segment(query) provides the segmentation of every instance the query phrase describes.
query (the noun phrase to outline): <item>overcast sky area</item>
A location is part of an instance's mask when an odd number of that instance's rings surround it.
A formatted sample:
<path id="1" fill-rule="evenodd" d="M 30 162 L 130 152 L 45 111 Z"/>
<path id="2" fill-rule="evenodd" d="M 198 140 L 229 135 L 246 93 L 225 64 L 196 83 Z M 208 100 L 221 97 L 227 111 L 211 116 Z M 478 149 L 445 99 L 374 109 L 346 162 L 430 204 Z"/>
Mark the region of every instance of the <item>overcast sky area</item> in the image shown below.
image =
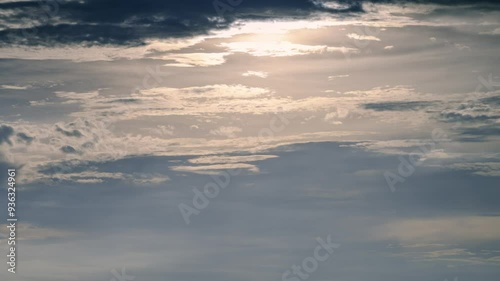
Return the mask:
<path id="1" fill-rule="evenodd" d="M 0 0 L 0 246 L 3 265 L 0 280 L 16 281 L 403 281 L 498 281 L 500 274 L 500 5 L 495 1 L 338 1 L 316 0 L 136 0 Z M 7 271 L 7 168 L 17 168 L 18 260 L 16 275 Z"/>

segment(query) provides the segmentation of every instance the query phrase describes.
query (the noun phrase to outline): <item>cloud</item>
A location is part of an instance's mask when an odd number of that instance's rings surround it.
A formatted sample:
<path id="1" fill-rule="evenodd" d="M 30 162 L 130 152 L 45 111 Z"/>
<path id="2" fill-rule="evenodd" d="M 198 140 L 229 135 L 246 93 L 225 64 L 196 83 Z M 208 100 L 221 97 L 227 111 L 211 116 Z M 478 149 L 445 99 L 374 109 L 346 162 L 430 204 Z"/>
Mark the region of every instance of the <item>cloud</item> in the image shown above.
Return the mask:
<path id="1" fill-rule="evenodd" d="M 466 50 L 470 51 L 472 49 L 468 46 L 463 44 L 457 43 L 455 43 L 454 46 L 456 48 L 459 50 L 464 51 L 462 50 Z"/>
<path id="2" fill-rule="evenodd" d="M 279 156 L 273 155 L 256 155 L 234 156 L 225 156 L 215 155 L 213 156 L 206 156 L 195 158 L 189 159 L 188 162 L 194 164 L 208 164 L 223 163 L 227 164 L 228 163 L 251 162 L 261 161 L 269 159 L 277 158 Z"/>
<path id="3" fill-rule="evenodd" d="M 388 223 L 376 228 L 375 232 L 375 236 L 381 239 L 396 239 L 405 243 L 420 243 L 424 242 L 431 243 L 447 242 L 450 243 L 468 241 L 495 241 L 500 235 L 500 217 L 489 217 L 472 216 L 468 217 L 454 217 L 430 219 L 410 219 L 397 221 Z"/>
<path id="4" fill-rule="evenodd" d="M 366 109 L 378 111 L 398 111 L 419 110 L 430 106 L 434 103 L 433 102 L 423 101 L 406 101 L 402 102 L 396 102 L 374 103 L 367 103 L 363 105 Z"/>
<path id="5" fill-rule="evenodd" d="M 158 185 L 170 181 L 170 178 L 167 176 L 159 174 L 142 174 L 138 173 L 140 174 L 134 174 L 125 178 L 137 185 L 143 186 L 146 185 Z"/>
<path id="6" fill-rule="evenodd" d="M 350 76 L 351 75 L 345 74 L 341 74 L 343 75 L 334 75 L 328 76 L 328 80 L 330 81 L 340 78 L 346 78 Z"/>
<path id="7" fill-rule="evenodd" d="M 34 138 L 27 135 L 28 134 L 22 133 L 17 133 L 17 136 L 20 141 L 23 141 L 29 144 L 34 140 Z"/>
<path id="8" fill-rule="evenodd" d="M 61 133 L 66 136 L 71 137 L 82 137 L 82 133 L 78 130 L 74 129 L 75 130 L 69 131 L 65 130 L 56 125 L 56 131 Z"/>
<path id="9" fill-rule="evenodd" d="M 65 153 L 71 154 L 75 154 L 78 153 L 76 149 L 74 147 L 67 145 L 62 147 L 61 146 L 61 151 Z"/>
<path id="10" fill-rule="evenodd" d="M 199 52 L 187 54 L 165 54 L 169 50 L 177 50 L 189 47 L 211 38 L 226 38 L 241 34 L 284 34 L 293 30 L 304 29 L 316 29 L 328 26 L 342 26 L 355 24 L 380 27 L 415 25 L 439 26 L 443 24 L 421 16 L 437 10 L 443 13 L 449 13 L 452 7 L 448 1 L 427 1 L 438 5 L 406 3 L 402 8 L 396 3 L 375 3 L 364 1 L 345 1 L 341 2 L 304 0 L 280 1 L 255 1 L 232 7 L 221 16 L 214 7 L 213 2 L 201 3 L 191 0 L 175 3 L 153 0 L 139 4 L 131 0 L 125 0 L 118 3 L 114 0 L 67 1 L 61 2 L 55 1 L 39 4 L 33 0 L 3 4 L 1 7 L 6 16 L 0 19 L 0 23 L 4 28 L 0 33 L 0 58 L 13 58 L 25 60 L 69 60 L 81 62 L 152 58 L 174 60 L 167 65 L 174 67 L 210 66 L 223 64 L 224 55 Z M 266 44 L 248 42 L 247 46 L 233 46 L 234 50 L 248 51 L 257 56 L 284 56 L 328 52 L 358 53 L 357 49 L 319 45 L 305 46 L 301 44 L 290 46 L 268 46 L 263 49 L 248 45 Z M 381 41 L 378 37 L 350 33 L 349 36 L 356 40 L 370 40 Z M 466 0 L 459 3 L 471 3 Z"/>
<path id="11" fill-rule="evenodd" d="M 499 98 L 499 93 L 496 91 L 479 95 L 476 94 L 471 96 L 458 103 L 451 104 L 440 113 L 441 120 L 448 122 L 467 122 L 471 123 L 476 122 L 486 122 L 490 120 L 492 121 L 500 119 L 500 110 L 497 106 Z"/>
<path id="12" fill-rule="evenodd" d="M 175 166 L 171 167 L 171 170 L 179 172 L 186 172 L 205 175 L 215 175 L 219 174 L 223 171 L 228 170 L 237 170 L 235 171 L 243 170 L 249 173 L 255 174 L 260 172 L 259 168 L 255 165 L 244 163 L 229 163 L 227 164 L 217 164 L 209 165 L 187 166 Z"/>
<path id="13" fill-rule="evenodd" d="M 495 30 L 480 32 L 480 34 L 485 35 L 500 35 L 500 27 L 498 28 L 493 29 Z"/>
<path id="14" fill-rule="evenodd" d="M 233 127 L 229 126 L 230 127 L 225 126 L 224 127 L 220 127 L 214 130 L 212 130 L 211 129 L 210 134 L 218 136 L 224 136 L 222 137 L 232 138 L 236 137 L 236 133 L 242 132 L 242 129 L 237 127 Z"/>
<path id="15" fill-rule="evenodd" d="M 29 86 L 25 86 L 9 85 L 0 85 L 0 88 L 4 89 L 15 90 L 25 90 L 29 88 Z"/>
<path id="16" fill-rule="evenodd" d="M 71 167 L 66 167 L 68 170 L 68 172 L 63 171 L 57 172 L 49 170 L 41 170 L 42 177 L 39 179 L 42 181 L 64 181 L 80 183 L 100 183 L 109 180 L 113 179 L 118 180 L 123 179 L 127 176 L 122 173 L 117 173 L 103 172 L 93 171 L 71 172 Z"/>
<path id="17" fill-rule="evenodd" d="M 143 128 L 143 130 L 147 131 L 153 134 L 165 135 L 172 136 L 174 135 L 175 127 L 171 125 L 159 125 L 154 128 Z"/>
<path id="18" fill-rule="evenodd" d="M 253 137 L 225 138 L 182 138 L 174 139 L 141 135 L 121 135 L 111 131 L 97 122 L 82 119 L 76 122 L 81 129 L 92 133 L 85 133 L 83 138 L 58 138 L 49 130 L 43 126 L 32 124 L 18 125 L 23 130 L 31 131 L 36 137 L 29 146 L 22 143 L 15 144 L 18 149 L 12 150 L 9 154 L 9 161 L 13 163 L 25 164 L 22 168 L 23 174 L 19 181 L 24 184 L 35 182 L 48 182 L 62 180 L 69 180 L 79 182 L 97 183 L 103 181 L 89 175 L 83 175 L 77 168 L 81 166 L 87 169 L 92 169 L 86 163 L 90 162 L 101 163 L 139 155 L 173 156 L 190 155 L 201 155 L 212 154 L 215 149 L 218 153 L 255 152 L 287 144 L 344 138 L 356 134 L 356 132 L 343 132 L 337 131 L 310 133 L 296 135 L 267 137 L 261 137 L 257 134 Z M 65 146 L 70 146 L 78 153 L 65 153 L 60 150 Z M 252 161 L 257 159 L 247 159 L 242 161 Z M 89 122 L 93 125 L 85 125 Z"/>
<path id="19" fill-rule="evenodd" d="M 339 9 L 317 5 L 307 0 L 293 0 L 285 2 L 277 1 L 254 1 L 238 6 L 238 14 L 228 10 L 224 13 L 218 13 L 212 1 L 200 2 L 193 0 L 187 0 L 180 2 L 147 0 L 140 3 L 130 0 L 117 1 L 113 0 L 92 0 L 83 2 L 79 1 L 54 2 L 56 7 L 52 7 L 45 4 L 39 5 L 34 1 L 27 1 L 1 4 L 1 8 L 7 12 L 13 12 L 3 24 L 6 28 L 0 34 L 0 38 L 5 45 L 13 45 L 17 44 L 36 45 L 76 44 L 89 45 L 139 45 L 149 38 L 177 38 L 205 34 L 212 30 L 228 27 L 239 18 L 259 18 L 276 19 L 293 17 L 298 18 L 304 18 L 316 12 L 341 13 L 359 10 L 359 4 L 349 4 L 347 8 Z M 18 22 L 29 23 L 29 25 L 19 27 Z M 274 11 L 272 15 L 265 12 L 270 10 Z"/>
<path id="20" fill-rule="evenodd" d="M 229 53 L 184 53 L 180 54 L 172 54 L 160 57 L 164 60 L 174 60 L 176 63 L 171 63 L 164 65 L 167 66 L 186 67 L 203 66 L 201 67 L 208 66 L 213 66 L 223 64 L 225 61 L 225 56 L 229 55 Z"/>
<path id="21" fill-rule="evenodd" d="M 86 162 L 76 162 L 71 166 L 62 164 L 59 166 L 54 166 L 40 167 L 39 176 L 35 181 L 48 183 L 65 182 L 71 182 L 81 184 L 97 184 L 109 181 L 116 180 L 135 185 L 142 186 L 156 185 L 168 182 L 171 179 L 166 175 L 155 173 L 133 173 L 109 172 L 92 170 L 96 167 L 89 167 Z M 73 171 L 75 170 L 82 170 L 80 171 Z"/>
<path id="22" fill-rule="evenodd" d="M 463 127 L 458 129 L 460 133 L 461 134 L 467 136 L 476 136 L 484 138 L 495 137 L 500 135 L 500 125 L 497 124 L 499 123 L 493 123 L 493 124 L 474 126 L 469 127 L 465 126 Z"/>
<path id="23" fill-rule="evenodd" d="M 359 40 L 376 41 L 381 41 L 380 38 L 374 37 L 376 36 L 361 35 L 354 33 L 351 33 L 347 34 L 347 37 L 351 39 Z"/>
<path id="24" fill-rule="evenodd" d="M 317 5 L 325 8 L 337 10 L 349 9 L 353 8 L 349 5 L 352 3 L 343 3 L 339 1 L 323 1 L 319 0 L 321 1 L 313 1 L 313 3 Z"/>
<path id="25" fill-rule="evenodd" d="M 19 235 L 15 238 L 22 241 L 31 240 L 38 240 L 58 238 L 69 238 L 67 237 L 77 234 L 70 231 L 65 230 L 61 230 L 53 228 L 37 226 L 29 223 L 18 223 L 16 226 L 16 230 Z M 2 224 L 0 227 L 0 237 L 7 238 L 9 235 L 9 230 L 6 224 Z M 1 242 L 5 243 L 6 239 Z"/>
<path id="26" fill-rule="evenodd" d="M 197 87 L 175 88 L 162 87 L 144 90 L 132 94 L 128 97 L 138 101 L 133 103 L 120 104 L 112 103 L 117 97 L 104 96 L 97 93 L 75 93 L 57 92 L 57 96 L 63 99 L 66 104 L 79 104 L 84 111 L 71 113 L 75 117 L 107 116 L 108 120 L 117 119 L 132 119 L 141 116 L 195 115 L 215 113 L 243 113 L 258 114 L 275 112 L 281 103 L 295 103 L 289 98 L 271 97 L 272 92 L 268 89 L 238 85 L 208 85 Z M 297 101 L 294 106 L 299 106 L 301 102 Z"/>
<path id="27" fill-rule="evenodd" d="M 6 139 L 12 143 L 0 146 L 0 167 L 19 167 L 19 179 L 25 202 L 24 217 L 45 226 L 80 233 L 77 237 L 30 242 L 22 256 L 26 279 L 49 281 L 55 275 L 66 280 L 102 280 L 99 269 L 132 264 L 131 272 L 144 280 L 195 280 L 204 275 L 208 280 L 273 279 L 277 267 L 285 269 L 304 258 L 303 249 L 318 235 L 332 234 L 336 241 L 345 240 L 345 249 L 332 266 L 316 272 L 316 280 L 368 279 L 378 270 L 392 269 L 388 281 L 415 271 L 410 280 L 430 280 L 450 272 L 448 267 L 481 258 L 477 248 L 495 248 L 498 242 L 497 222 L 469 216 L 498 213 L 496 131 L 498 98 L 486 92 L 471 103 L 462 102 L 477 83 L 472 70 L 485 71 L 495 69 L 493 36 L 478 36 L 479 31 L 494 29 L 495 14 L 484 8 L 414 6 L 406 3 L 377 6 L 378 11 L 337 15 L 328 11 L 351 1 L 314 3 L 322 13 L 313 15 L 286 1 L 244 1 L 222 19 L 210 16 L 205 27 L 197 19 L 199 5 L 175 15 L 175 5 L 185 5 L 182 1 L 156 5 L 148 1 L 133 5 L 103 0 L 104 10 L 87 10 L 89 1 L 80 2 L 73 22 L 61 5 L 61 16 L 50 23 L 58 28 L 40 29 L 39 38 L 65 30 L 68 21 L 75 24 L 40 47 L 12 48 L 19 60 L 4 60 L 5 81 L 13 85 L 41 83 L 57 73 L 57 86 L 22 90 L 7 90 L 1 118 L 14 132 Z M 398 169 L 398 156 L 428 141 L 434 128 L 443 128 L 450 137 L 426 155 L 426 161 L 400 191 L 390 195 L 383 178 L 384 169 Z M 211 176 L 241 169 L 242 175 L 231 178 L 232 191 L 217 199 L 186 229 L 176 206 L 181 202 L 192 205 L 192 186 L 203 187 Z M 348 61 L 338 52 L 320 50 L 313 47 L 347 46 L 342 43 L 373 42 L 347 40 L 346 33 L 376 35 L 356 31 L 357 27 L 377 27 L 384 31 L 383 42 Z M 129 92 L 142 77 L 147 66 L 168 64 L 169 77 L 157 85 Z M 270 45 L 280 40 L 294 45 L 245 50 L 267 54 L 257 58 L 219 45 L 234 42 L 258 42 L 266 36 Z M 473 46 L 467 57 L 450 43 L 431 44 L 429 35 Z M 406 247 L 385 248 L 399 241 L 403 244 L 439 244 L 446 245 L 409 253 Z M 461 137 L 479 137 L 490 134 L 484 143 L 453 141 Z M 212 272 L 217 265 L 231 260 L 232 272 Z M 73 61 L 25 61 L 23 55 L 31 52 L 26 58 L 65 58 Z M 64 252 L 76 252 L 80 267 L 72 267 Z M 466 272 L 488 272 L 493 281 L 495 271 L 482 267 L 467 267 Z M 357 276 L 352 276 L 353 261 L 370 261 L 355 269 Z M 61 148 L 70 146 L 75 153 L 64 153 Z M 252 9 L 257 5 L 269 5 L 267 9 Z M 27 44 L 38 44 L 36 39 L 27 39 Z M 169 44 L 165 37 L 179 37 Z M 282 5 L 287 13 L 272 8 Z M 384 52 L 385 45 L 398 47 Z M 211 8 L 213 1 L 199 4 Z M 242 246 L 258 251 L 240 251 Z M 159 8 L 154 14 L 148 5 Z M 370 4 L 358 1 L 360 8 Z M 392 267 L 396 259 L 402 266 Z M 451 121 L 466 121 L 457 126 Z M 430 215 L 418 220 L 418 214 Z M 135 243 L 140 236 L 145 243 Z"/>
<path id="28" fill-rule="evenodd" d="M 267 72 L 259 71 L 247 71 L 242 74 L 242 76 L 249 77 L 253 76 L 261 78 L 266 78 L 268 77 L 268 73 Z"/>
<path id="29" fill-rule="evenodd" d="M 404 252 L 397 255 L 399 256 L 411 259 L 414 262 L 422 262 L 422 261 L 435 263 L 440 262 L 457 265 L 464 265 L 499 264 L 500 262 L 500 258 L 494 250 L 485 250 L 479 251 L 473 248 L 469 249 L 461 248 L 454 248 L 456 247 L 440 244 L 421 244 L 407 245 L 403 244 Z"/>
<path id="30" fill-rule="evenodd" d="M 12 145 L 10 138 L 14 133 L 14 129 L 11 127 L 7 125 L 4 125 L 0 126 L 0 145 L 4 143 L 6 143 L 10 145 Z"/>
<path id="31" fill-rule="evenodd" d="M 436 141 L 428 137 L 424 139 L 413 139 L 409 138 L 399 139 L 386 140 L 374 141 L 366 141 L 357 143 L 352 146 L 363 148 L 367 150 L 390 155 L 407 155 L 412 152 L 420 152 L 420 147 L 431 147 L 432 145 L 436 146 Z M 426 157 L 435 156 L 439 152 L 443 151 L 433 151 L 425 155 Z M 440 140 L 441 144 L 450 141 L 445 139 L 444 140 Z M 439 156 L 444 156 L 441 153 Z"/>
<path id="32" fill-rule="evenodd" d="M 412 89 L 401 86 L 390 88 L 384 87 L 361 91 L 350 91 L 333 95 L 296 98 L 289 96 L 280 96 L 270 89 L 237 85 L 216 84 L 181 88 L 161 87 L 143 90 L 125 95 L 104 94 L 104 90 L 77 93 L 57 91 L 55 99 L 59 104 L 75 107 L 69 116 L 75 119 L 71 122 L 55 124 L 21 121 L 15 123 L 16 131 L 30 132 L 31 144 L 21 139 L 10 139 L 16 149 L 9 152 L 11 162 L 27 164 L 23 167 L 26 180 L 36 181 L 40 176 L 39 167 L 72 159 L 83 161 L 103 161 L 123 158 L 132 155 L 181 155 L 206 154 L 215 149 L 221 152 L 257 150 L 288 143 L 319 140 L 332 140 L 361 134 L 370 139 L 375 129 L 351 128 L 350 132 L 335 131 L 320 122 L 304 131 L 298 124 L 313 115 L 324 116 L 325 123 L 340 124 L 374 119 L 378 122 L 397 123 L 407 120 L 416 124 L 428 121 L 429 113 L 417 110 L 410 116 L 398 111 L 375 111 L 365 109 L 362 104 L 380 102 L 426 101 L 434 99 L 433 95 L 417 92 Z M 267 127 L 274 128 L 283 122 L 278 116 L 285 116 L 295 133 L 275 134 L 268 138 L 260 137 L 260 130 Z M 239 119 L 249 115 L 260 125 L 248 126 Z M 234 123 L 224 124 L 219 118 L 233 114 Z M 137 128 L 137 120 L 144 120 L 148 124 Z M 198 130 L 191 130 L 193 122 L 198 126 Z M 175 120 L 176 125 L 161 125 Z M 245 126 L 245 137 L 239 136 Z M 441 99 L 447 99 L 447 95 L 442 95 Z M 42 108 L 50 105 L 37 105 Z"/>
<path id="33" fill-rule="evenodd" d="M 472 171 L 474 175 L 484 176 L 491 177 L 500 177 L 500 162 L 478 162 L 474 163 L 456 163 L 452 165 L 452 168 L 455 169 L 463 170 Z"/>
<path id="34" fill-rule="evenodd" d="M 339 108 L 336 111 L 327 113 L 324 118 L 324 121 L 328 122 L 328 123 L 336 125 L 340 125 L 343 124 L 341 120 L 347 117 L 348 113 L 349 113 L 348 110 L 347 110 Z"/>
<path id="35" fill-rule="evenodd" d="M 203 86 L 180 88 L 173 88 L 161 87 L 143 90 L 119 99 L 133 99 L 134 103 L 124 103 L 116 104 L 117 97 L 100 95 L 99 93 L 79 93 L 57 92 L 58 97 L 63 99 L 64 104 L 78 104 L 83 110 L 70 113 L 74 117 L 88 118 L 94 116 L 105 116 L 109 121 L 133 119 L 143 116 L 205 115 L 230 113 L 259 115 L 269 113 L 274 113 L 279 109 L 283 112 L 299 112 L 322 111 L 339 108 L 343 108 L 351 112 L 357 112 L 359 116 L 368 114 L 388 117 L 392 112 L 366 110 L 360 111 L 360 105 L 366 103 L 392 101 L 396 106 L 399 101 L 404 106 L 404 100 L 413 99 L 420 99 L 422 103 L 435 98 L 429 94 L 417 93 L 412 89 L 401 86 L 390 88 L 376 88 L 365 91 L 353 91 L 334 96 L 314 96 L 302 98 L 285 97 L 276 95 L 272 90 L 264 88 L 250 87 L 242 85 L 208 85 Z M 413 122 L 421 122 L 415 116 L 404 116 Z M 383 120 L 389 122 L 398 120 L 401 116 Z M 419 112 L 421 119 L 429 115 L 425 112 Z"/>
<path id="36" fill-rule="evenodd" d="M 265 56 L 274 57 L 296 56 L 303 55 L 327 53 L 358 53 L 357 49 L 345 47 L 332 47 L 324 45 L 307 45 L 291 43 L 286 41 L 250 42 L 252 41 L 244 42 L 239 42 L 221 43 L 220 46 L 225 47 L 227 50 L 232 52 L 247 53 L 253 56 L 261 57 Z"/>
<path id="37" fill-rule="evenodd" d="M 174 88 L 170 87 L 158 87 L 120 95 L 111 94 L 104 90 L 77 92 L 57 91 L 53 101 L 73 108 L 69 116 L 75 118 L 73 122 L 52 124 L 45 122 L 30 122 L 22 121 L 9 124 L 16 127 L 16 132 L 30 132 L 30 137 L 34 138 L 29 146 L 22 139 L 10 138 L 15 150 L 9 151 L 9 159 L 16 163 L 27 163 L 23 169 L 27 179 L 34 181 L 43 176 L 38 170 L 40 166 L 72 159 L 83 161 L 102 161 L 121 159 L 134 155 L 197 155 L 209 154 L 215 150 L 225 152 L 259 150 L 295 142 L 322 141 L 355 138 L 359 140 L 371 140 L 374 134 L 385 133 L 387 126 L 380 123 L 401 125 L 405 121 L 406 127 L 421 131 L 427 139 L 430 133 L 429 122 L 440 122 L 436 117 L 445 108 L 454 108 L 469 94 L 440 94 L 440 102 L 435 102 L 437 95 L 419 92 L 406 86 L 388 87 L 377 87 L 367 90 L 349 91 L 300 97 L 278 95 L 273 89 L 246 86 L 239 84 L 233 85 L 216 84 L 212 85 Z M 259 137 L 261 128 L 267 128 L 277 112 L 284 116 L 293 116 L 288 119 L 290 126 L 268 138 Z M 379 144 L 379 150 L 391 154 L 401 153 L 401 148 L 390 146 L 387 142 Z M 311 115 L 322 117 L 323 122 L 308 122 L 306 127 L 302 125 Z M 494 95 L 476 97 L 484 102 L 494 103 L 495 99 L 484 101 Z M 243 122 L 250 116 L 255 125 L 249 125 Z M 232 116 L 232 123 L 222 122 L 226 116 Z M 348 126 L 349 132 L 338 130 Z M 333 128 L 327 124 L 344 125 Z M 137 126 L 139 119 L 145 125 Z M 193 125 L 198 126 L 197 130 L 190 129 Z M 81 179 L 89 181 L 94 179 Z"/>
<path id="38" fill-rule="evenodd" d="M 205 36 L 195 36 L 197 37 L 154 39 L 146 39 L 143 44 L 129 46 L 115 45 L 79 45 L 75 44 L 63 45 L 58 44 L 51 46 L 35 46 L 28 48 L 21 48 L 16 46 L 0 47 L 0 58 L 8 58 L 30 60 L 70 60 L 78 62 L 105 61 L 110 61 L 124 59 L 138 59 L 149 58 L 162 59 L 166 52 L 179 50 L 185 48 L 195 45 L 205 40 Z M 187 60 L 190 58 L 178 58 Z"/>
<path id="39" fill-rule="evenodd" d="M 286 34 L 292 31 L 302 29 L 316 29 L 331 26 L 361 25 L 367 27 L 400 27 L 408 25 L 434 26 L 443 24 L 418 16 L 439 9 L 449 12 L 450 7 L 435 5 L 424 5 L 408 4 L 402 8 L 393 3 L 388 4 L 355 2 L 339 4 L 338 8 L 333 8 L 333 2 L 302 0 L 295 0 L 284 3 L 277 1 L 259 1 L 238 6 L 236 11 L 225 13 L 224 19 L 219 18 L 212 2 L 200 4 L 188 0 L 193 6 L 187 3 L 175 4 L 152 0 L 147 0 L 148 4 L 139 5 L 128 0 L 119 4 L 111 0 L 98 1 L 93 0 L 84 2 L 74 1 L 66 2 L 58 8 L 56 13 L 47 20 L 37 21 L 37 17 L 46 17 L 44 9 L 34 1 L 28 1 L 12 6 L 5 6 L 5 10 L 13 13 L 10 17 L 6 17 L 5 28 L 0 34 L 0 58 L 13 58 L 27 60 L 70 60 L 79 62 L 98 61 L 110 61 L 128 59 L 145 59 L 172 60 L 170 67 L 212 66 L 224 63 L 224 55 L 217 53 L 192 52 L 188 53 L 167 53 L 168 51 L 184 49 L 211 39 L 233 37 L 239 34 Z M 281 46 L 284 50 L 278 51 L 276 46 L 267 46 L 265 50 L 260 50 L 248 45 L 233 47 L 242 50 L 251 50 L 254 55 L 282 56 L 329 52 L 358 53 L 357 49 L 345 47 L 332 47 L 325 45 L 299 46 Z M 381 40 L 377 37 L 350 33 L 353 40 Z M 256 44 L 278 45 L 271 42 L 247 43 Z M 100 15 L 106 10 L 114 16 Z M 321 51 L 318 47 L 326 47 L 326 51 Z M 272 14 L 268 13 L 269 9 L 273 10 Z M 350 8 L 339 8 L 346 5 Z M 21 22 L 24 26 L 16 26 Z"/>

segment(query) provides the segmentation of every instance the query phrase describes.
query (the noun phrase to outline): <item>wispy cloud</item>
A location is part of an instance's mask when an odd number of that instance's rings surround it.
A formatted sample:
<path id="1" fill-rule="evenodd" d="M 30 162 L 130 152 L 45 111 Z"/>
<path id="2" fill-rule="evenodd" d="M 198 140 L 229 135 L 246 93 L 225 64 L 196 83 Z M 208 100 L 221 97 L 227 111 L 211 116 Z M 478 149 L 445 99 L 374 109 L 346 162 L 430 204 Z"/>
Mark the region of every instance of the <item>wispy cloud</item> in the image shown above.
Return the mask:
<path id="1" fill-rule="evenodd" d="M 242 42 L 220 43 L 221 46 L 232 52 L 244 53 L 248 53 L 254 56 L 260 57 L 264 56 L 275 57 L 280 57 L 327 53 L 356 53 L 358 49 L 346 47 L 334 47 L 323 45 L 309 45 L 297 44 L 284 41 L 276 41 L 274 42 Z"/>
<path id="2" fill-rule="evenodd" d="M 440 242 L 447 242 L 452 243 L 460 241 L 495 241 L 500 234 L 500 218 L 486 216 L 482 217 L 478 216 L 473 216 L 469 217 L 451 217 L 431 219 L 414 219 L 402 220 L 388 223 L 378 228 L 375 233 L 378 238 L 389 239 L 394 238 L 404 242 L 427 242 L 431 243 Z"/>
<path id="3" fill-rule="evenodd" d="M 266 78 L 268 77 L 268 73 L 267 72 L 259 71 L 247 71 L 242 74 L 242 76 L 249 77 L 253 76 L 256 77 L 262 78 Z"/>
<path id="4" fill-rule="evenodd" d="M 380 38 L 374 36 L 368 35 L 361 35 L 354 33 L 351 33 L 347 34 L 347 37 L 351 39 L 360 40 L 377 41 L 381 41 Z"/>

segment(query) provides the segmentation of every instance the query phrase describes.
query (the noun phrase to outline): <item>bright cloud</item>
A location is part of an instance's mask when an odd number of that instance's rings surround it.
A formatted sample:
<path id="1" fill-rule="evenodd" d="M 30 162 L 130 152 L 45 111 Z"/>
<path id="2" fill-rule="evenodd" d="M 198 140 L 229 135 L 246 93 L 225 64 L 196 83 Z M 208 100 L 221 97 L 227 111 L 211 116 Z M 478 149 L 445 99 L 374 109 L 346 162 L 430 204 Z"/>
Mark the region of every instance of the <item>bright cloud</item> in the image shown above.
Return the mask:
<path id="1" fill-rule="evenodd" d="M 351 33 L 347 34 L 347 37 L 351 39 L 360 40 L 377 41 L 381 41 L 380 38 L 374 36 L 368 35 L 361 35 L 354 33 Z"/>
<path id="2" fill-rule="evenodd" d="M 345 47 L 332 47 L 324 45 L 309 45 L 297 44 L 284 41 L 277 41 L 273 42 L 241 42 L 221 43 L 220 45 L 228 50 L 228 51 L 242 53 L 248 53 L 254 56 L 261 57 L 261 56 L 280 57 L 314 54 L 335 53 L 356 53 L 357 49 Z"/>

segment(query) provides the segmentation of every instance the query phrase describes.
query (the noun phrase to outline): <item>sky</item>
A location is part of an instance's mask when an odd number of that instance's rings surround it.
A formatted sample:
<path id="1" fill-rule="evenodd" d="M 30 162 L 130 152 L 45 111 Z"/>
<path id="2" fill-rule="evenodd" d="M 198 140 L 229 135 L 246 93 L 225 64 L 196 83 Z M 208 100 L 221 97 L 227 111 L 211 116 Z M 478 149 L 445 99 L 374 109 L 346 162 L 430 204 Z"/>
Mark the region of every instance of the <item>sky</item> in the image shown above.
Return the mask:
<path id="1" fill-rule="evenodd" d="M 18 281 L 305 281 L 495 281 L 500 275 L 500 61 L 500 4 L 495 1 L 438 1 L 216 0 L 143 0 L 0 0 L 0 197 L 0 249 L 7 262 L 7 169 L 17 169 L 17 274 L 0 269 L 0 280 Z"/>

